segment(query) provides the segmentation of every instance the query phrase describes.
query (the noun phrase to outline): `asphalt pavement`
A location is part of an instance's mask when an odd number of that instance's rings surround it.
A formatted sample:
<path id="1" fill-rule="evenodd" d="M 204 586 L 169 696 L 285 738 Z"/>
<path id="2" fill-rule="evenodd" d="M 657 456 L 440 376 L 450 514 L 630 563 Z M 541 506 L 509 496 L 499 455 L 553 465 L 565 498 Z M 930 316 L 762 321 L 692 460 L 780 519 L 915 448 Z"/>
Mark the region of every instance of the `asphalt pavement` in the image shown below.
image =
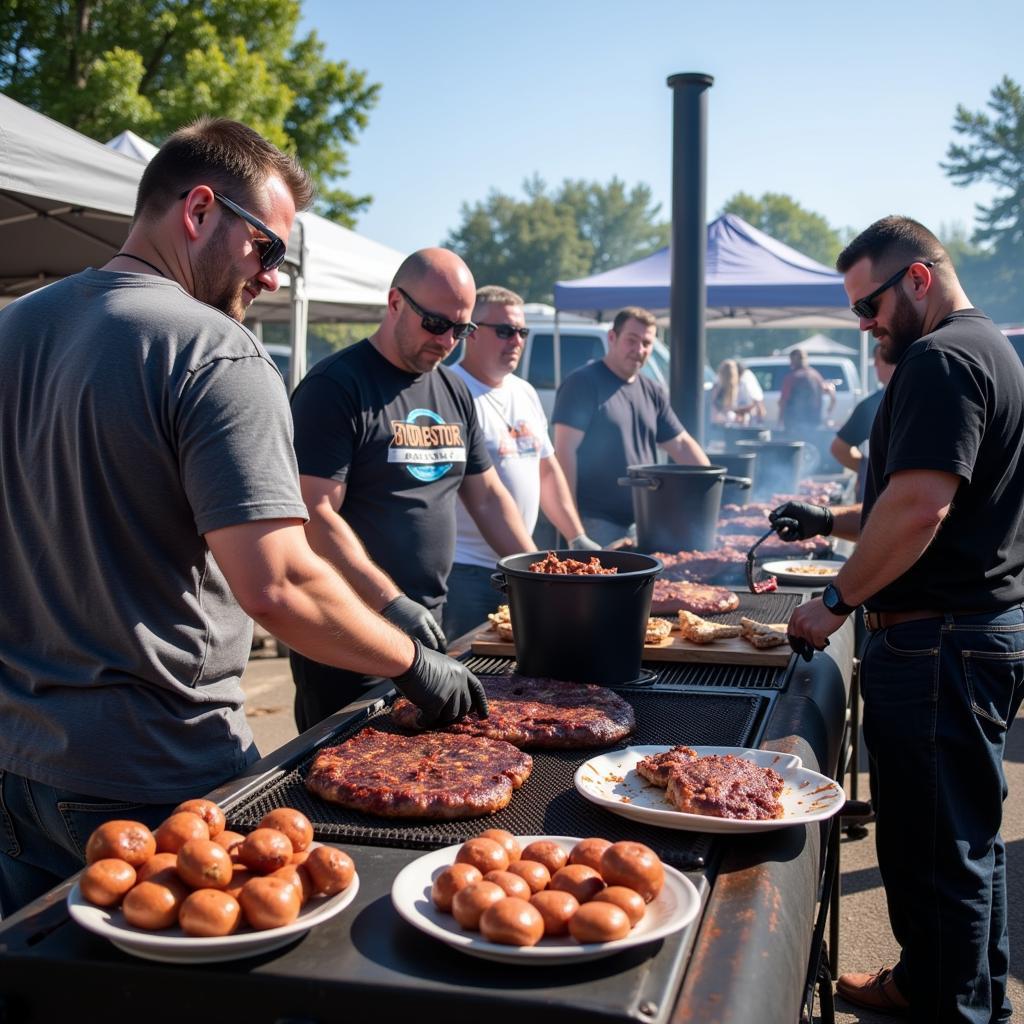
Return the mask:
<path id="1" fill-rule="evenodd" d="M 869 825 L 867 838 L 842 840 L 840 859 L 842 887 L 839 957 L 839 971 L 872 971 L 895 961 L 898 951 L 889 927 L 883 890 L 875 856 L 873 826 Z M 1014 899 L 1013 894 L 1024 892 L 1024 724 L 1017 724 L 1010 734 L 1006 754 L 1006 769 L 1010 793 L 1005 805 L 1003 835 L 1008 851 L 1008 880 L 1011 941 L 1011 968 L 1010 995 L 1020 1017 L 1024 1018 L 1024 901 Z M 287 658 L 272 656 L 272 649 L 255 652 L 242 679 L 248 717 L 260 751 L 266 755 L 297 735 L 291 706 L 294 692 Z M 881 1024 L 894 1018 L 859 1010 L 837 999 L 837 1024 Z M 867 774 L 860 774 L 859 794 L 863 799 L 868 791 Z"/>

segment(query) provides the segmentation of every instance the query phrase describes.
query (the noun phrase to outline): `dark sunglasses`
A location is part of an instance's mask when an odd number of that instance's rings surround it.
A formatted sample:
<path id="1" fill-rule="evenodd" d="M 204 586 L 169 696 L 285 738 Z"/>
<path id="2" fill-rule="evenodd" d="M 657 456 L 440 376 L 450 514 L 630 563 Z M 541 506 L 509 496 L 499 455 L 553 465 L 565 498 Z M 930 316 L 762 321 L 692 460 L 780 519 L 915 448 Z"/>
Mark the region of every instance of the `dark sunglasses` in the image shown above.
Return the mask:
<path id="1" fill-rule="evenodd" d="M 496 324 L 479 322 L 476 327 L 487 327 L 493 329 L 498 338 L 502 340 L 508 340 L 517 335 L 524 341 L 529 337 L 530 329 L 526 327 L 517 327 L 507 324 Z"/>
<path id="2" fill-rule="evenodd" d="M 882 294 L 900 281 L 913 265 L 919 263 L 926 267 L 930 268 L 934 266 L 933 261 L 923 260 L 916 260 L 896 273 L 868 295 L 854 302 L 850 308 L 854 314 L 863 319 L 872 319 L 876 316 L 877 310 L 875 300 Z"/>
<path id="3" fill-rule="evenodd" d="M 461 342 L 476 330 L 477 326 L 474 322 L 460 323 L 454 322 L 436 313 L 430 312 L 420 307 L 402 287 L 396 285 L 397 289 L 417 315 L 421 316 L 421 326 L 429 333 L 436 336 L 441 336 L 451 330 L 455 341 Z"/>
<path id="4" fill-rule="evenodd" d="M 236 215 L 268 237 L 265 238 L 252 238 L 252 243 L 259 253 L 261 265 L 264 271 L 271 271 L 278 268 L 285 261 L 287 244 L 259 219 L 234 202 L 218 192 L 213 191 L 214 198 Z M 191 190 L 186 190 L 178 199 L 185 199 Z"/>

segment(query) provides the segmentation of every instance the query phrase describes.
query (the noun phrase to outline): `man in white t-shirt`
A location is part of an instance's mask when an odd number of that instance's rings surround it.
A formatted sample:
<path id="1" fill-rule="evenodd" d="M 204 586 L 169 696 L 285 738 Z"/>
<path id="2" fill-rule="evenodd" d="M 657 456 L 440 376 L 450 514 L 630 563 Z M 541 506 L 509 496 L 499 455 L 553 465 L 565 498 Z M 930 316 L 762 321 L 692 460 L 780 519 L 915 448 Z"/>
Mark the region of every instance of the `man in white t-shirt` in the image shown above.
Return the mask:
<path id="1" fill-rule="evenodd" d="M 554 456 L 547 421 L 534 386 L 513 373 L 518 365 L 527 335 L 522 298 L 510 290 L 492 285 L 478 289 L 472 319 L 478 329 L 466 339 L 463 360 L 452 369 L 466 382 L 473 397 L 488 452 L 500 478 L 513 497 L 528 531 L 533 532 L 540 507 L 568 542 L 570 549 L 595 550 L 600 546 L 586 536 L 562 470 Z M 448 593 L 444 613 L 444 630 L 449 641 L 483 622 L 502 600 L 489 582 L 498 557 L 461 504 L 457 505 L 457 531 L 454 566 L 448 580 Z"/>

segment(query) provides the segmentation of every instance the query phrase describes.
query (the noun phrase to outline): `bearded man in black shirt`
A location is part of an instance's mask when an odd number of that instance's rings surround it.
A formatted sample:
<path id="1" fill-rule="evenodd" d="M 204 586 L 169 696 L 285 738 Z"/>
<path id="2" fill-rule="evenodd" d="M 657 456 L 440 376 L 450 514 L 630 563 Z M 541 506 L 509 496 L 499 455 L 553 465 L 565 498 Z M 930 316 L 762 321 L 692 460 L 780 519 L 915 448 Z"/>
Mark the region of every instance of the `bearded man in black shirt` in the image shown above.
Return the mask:
<path id="1" fill-rule="evenodd" d="M 797 608 L 788 630 L 818 647 L 863 603 L 869 636 L 862 662 L 865 738 L 875 769 L 872 786 L 877 848 L 893 932 L 901 948 L 899 963 L 876 973 L 841 976 L 838 992 L 851 1002 L 925 1021 L 1009 1021 L 1005 848 L 999 833 L 1006 785 L 1002 762 L 1006 735 L 1024 696 L 1024 461 L 1024 368 L 1003 335 L 966 297 L 944 248 L 930 231 L 907 217 L 888 217 L 867 228 L 836 261 L 862 330 L 871 332 L 896 368 L 873 424 L 864 506 L 834 511 L 797 502 L 778 507 L 770 516 L 786 539 L 831 533 L 858 541 L 856 550 L 822 598 Z"/>

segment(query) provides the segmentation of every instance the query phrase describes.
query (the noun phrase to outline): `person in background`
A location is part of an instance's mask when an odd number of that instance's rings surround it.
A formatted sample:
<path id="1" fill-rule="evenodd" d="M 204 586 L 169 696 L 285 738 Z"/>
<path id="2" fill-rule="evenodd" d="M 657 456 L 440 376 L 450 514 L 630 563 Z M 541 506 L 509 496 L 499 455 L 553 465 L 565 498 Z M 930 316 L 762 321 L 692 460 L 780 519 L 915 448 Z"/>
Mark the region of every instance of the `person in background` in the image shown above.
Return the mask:
<path id="1" fill-rule="evenodd" d="M 555 457 L 540 399 L 532 385 L 514 373 L 528 335 L 521 296 L 495 285 L 478 289 L 472 317 L 478 328 L 466 339 L 464 359 L 453 368 L 469 388 L 491 460 L 517 506 L 528 531 L 533 532 L 540 508 L 566 539 L 571 550 L 595 550 L 600 545 L 586 537 L 562 470 Z M 457 528 L 454 565 L 448 579 L 448 594 L 444 612 L 445 635 L 449 642 L 485 620 L 500 601 L 490 581 L 498 556 L 462 503 L 456 509 Z"/>
<path id="2" fill-rule="evenodd" d="M 136 818 L 155 828 L 180 801 L 203 794 L 247 768 L 259 755 L 244 713 L 240 679 L 249 655 L 253 619 L 293 648 L 328 664 L 390 675 L 431 720 L 445 722 L 486 701 L 479 683 L 458 663 L 420 647 L 369 609 L 306 542 L 286 388 L 272 360 L 240 320 L 261 291 L 274 291 L 296 210 L 309 206 L 314 191 L 306 171 L 255 132 L 234 120 L 202 119 L 170 136 L 141 175 L 133 223 L 123 247 L 101 270 L 89 269 L 27 295 L 0 311 L 0 483 L 4 496 L 0 537 L 4 597 L 0 625 L 0 912 L 6 917 L 84 866 L 84 843 L 96 827 L 112 819 Z"/>
<path id="3" fill-rule="evenodd" d="M 712 390 L 711 401 L 711 422 L 718 425 L 736 424 L 745 425 L 763 416 L 763 393 L 752 372 L 748 370 L 741 371 L 741 364 L 735 359 L 725 359 L 719 365 L 716 382 Z"/>
<path id="4" fill-rule="evenodd" d="M 609 332 L 606 356 L 578 369 L 564 379 L 557 392 L 553 414 L 555 453 L 574 495 L 586 534 L 603 546 L 634 534 L 632 490 L 618 485 L 628 466 L 655 463 L 659 446 L 679 465 L 709 465 L 708 458 L 694 438 L 685 430 L 670 405 L 666 389 L 640 373 L 653 348 L 656 336 L 656 321 L 652 313 L 639 307 L 627 307 L 618 313 Z"/>
<path id="5" fill-rule="evenodd" d="M 890 381 L 895 366 L 884 359 L 880 344 L 875 344 L 873 351 L 873 360 L 876 374 L 881 386 L 858 403 L 831 443 L 831 455 L 844 467 L 853 470 L 857 475 L 857 500 L 863 500 L 867 461 L 859 446 L 866 445 L 876 413 L 882 399 L 884 386 Z"/>
<path id="6" fill-rule="evenodd" d="M 1009 951 L 1005 847 L 999 831 L 1007 786 L 1003 763 L 1006 739 L 1024 694 L 1024 368 L 1005 337 L 968 298 L 940 241 L 917 221 L 893 215 L 877 222 L 852 241 L 836 261 L 861 328 L 878 339 L 884 359 L 896 366 L 872 426 L 864 508 L 833 510 L 791 502 L 771 512 L 785 540 L 833 532 L 858 541 L 855 551 L 823 594 L 794 610 L 788 631 L 818 647 L 863 603 L 869 636 L 862 661 L 865 743 L 873 761 L 872 790 L 878 859 L 900 957 L 896 964 L 874 972 L 845 974 L 838 981 L 838 993 L 852 1003 L 926 1022 L 1006 1022 L 1013 1017 L 1007 990 Z"/>
<path id="7" fill-rule="evenodd" d="M 826 382 L 819 372 L 809 365 L 807 353 L 799 347 L 790 353 L 790 370 L 782 380 L 779 403 L 779 426 L 791 435 L 798 436 L 808 431 L 816 430 L 822 423 L 823 401 L 826 395 L 830 396 L 829 412 L 835 405 L 835 387 Z"/>
<path id="8" fill-rule="evenodd" d="M 453 252 L 432 247 L 412 254 L 400 265 L 390 288 L 383 322 L 372 336 L 319 362 L 303 380 L 291 398 L 300 483 L 310 518 L 306 528 L 312 548 L 338 568 L 368 605 L 425 645 L 445 649 L 440 623 L 454 551 L 457 498 L 461 499 L 488 545 L 503 555 L 536 549 L 515 504 L 490 462 L 472 398 L 462 378 L 440 363 L 477 328 L 470 318 L 477 293 L 468 266 Z M 361 672 L 348 672 L 293 651 L 290 662 L 296 687 L 295 716 L 301 732 L 365 693 L 374 680 Z"/>

